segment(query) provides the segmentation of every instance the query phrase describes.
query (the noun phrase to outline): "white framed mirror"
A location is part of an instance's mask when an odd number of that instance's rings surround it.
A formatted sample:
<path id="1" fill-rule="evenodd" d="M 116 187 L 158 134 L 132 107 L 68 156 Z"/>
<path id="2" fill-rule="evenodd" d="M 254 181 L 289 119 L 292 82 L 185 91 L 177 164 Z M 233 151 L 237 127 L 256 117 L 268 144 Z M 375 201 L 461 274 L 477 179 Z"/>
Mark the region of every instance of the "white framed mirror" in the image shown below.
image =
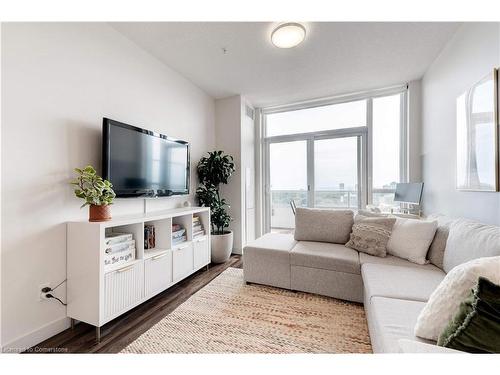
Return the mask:
<path id="1" fill-rule="evenodd" d="M 495 192 L 500 190 L 499 173 L 499 132 L 498 109 L 498 68 L 486 76 L 457 98 L 457 168 L 456 173 L 458 190 L 471 191 L 486 191 Z"/>

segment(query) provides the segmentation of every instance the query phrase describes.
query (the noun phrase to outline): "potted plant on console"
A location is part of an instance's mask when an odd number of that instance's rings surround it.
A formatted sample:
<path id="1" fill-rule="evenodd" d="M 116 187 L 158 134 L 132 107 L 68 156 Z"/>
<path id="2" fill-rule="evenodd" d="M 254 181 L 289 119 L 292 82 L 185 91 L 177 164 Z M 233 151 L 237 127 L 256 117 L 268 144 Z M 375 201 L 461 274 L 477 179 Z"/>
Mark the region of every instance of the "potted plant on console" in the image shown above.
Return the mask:
<path id="1" fill-rule="evenodd" d="M 82 208 L 89 205 L 89 221 L 94 222 L 107 221 L 111 219 L 111 211 L 110 207 L 116 195 L 112 188 L 112 184 L 107 180 L 105 180 L 97 174 L 95 169 L 91 166 L 87 166 L 83 169 L 75 168 L 74 171 L 79 175 L 71 184 L 76 186 L 74 192 L 76 197 L 86 200 L 85 203 L 80 207 Z"/>
<path id="2" fill-rule="evenodd" d="M 197 169 L 200 185 L 196 192 L 199 203 L 202 206 L 210 207 L 211 213 L 211 245 L 212 251 L 211 260 L 215 263 L 221 263 L 228 260 L 232 251 L 233 243 L 233 232 L 227 229 L 231 221 L 231 218 L 227 211 L 230 207 L 227 201 L 220 196 L 220 185 L 228 183 L 229 179 L 235 170 L 234 164 L 232 156 L 224 154 L 224 151 L 214 151 L 208 153 L 208 157 L 202 157 L 198 164 Z"/>

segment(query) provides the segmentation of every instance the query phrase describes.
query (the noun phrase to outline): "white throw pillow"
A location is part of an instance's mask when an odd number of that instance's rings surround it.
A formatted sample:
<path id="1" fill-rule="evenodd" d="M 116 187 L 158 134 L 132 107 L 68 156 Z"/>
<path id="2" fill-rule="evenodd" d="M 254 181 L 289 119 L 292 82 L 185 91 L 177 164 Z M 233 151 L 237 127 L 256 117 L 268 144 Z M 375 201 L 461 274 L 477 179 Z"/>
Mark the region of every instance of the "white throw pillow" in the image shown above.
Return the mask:
<path id="1" fill-rule="evenodd" d="M 424 264 L 428 263 L 426 257 L 429 247 L 434 237 L 438 225 L 437 221 L 432 221 L 413 219 L 401 218 L 397 218 L 392 230 L 391 236 L 387 245 L 387 252 L 392 255 L 405 259 L 418 264 Z"/>
<path id="2" fill-rule="evenodd" d="M 479 276 L 483 276 L 496 284 L 500 284 L 500 256 L 495 257 L 491 257 L 475 259 L 457 266 L 450 271 L 432 294 L 418 317 L 414 332 L 416 336 L 427 339 L 436 341 L 450 320 L 457 312 L 460 304 L 466 297 L 470 291 L 476 284 Z"/>

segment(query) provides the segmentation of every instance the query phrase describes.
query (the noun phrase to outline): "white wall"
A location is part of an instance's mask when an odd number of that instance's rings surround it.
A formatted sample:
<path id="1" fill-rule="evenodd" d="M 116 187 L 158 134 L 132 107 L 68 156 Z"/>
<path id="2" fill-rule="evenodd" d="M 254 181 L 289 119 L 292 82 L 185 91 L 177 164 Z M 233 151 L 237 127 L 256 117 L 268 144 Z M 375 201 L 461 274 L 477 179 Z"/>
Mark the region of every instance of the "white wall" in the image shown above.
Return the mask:
<path id="1" fill-rule="evenodd" d="M 500 193 L 476 192 L 461 192 L 456 190 L 455 176 L 456 164 L 456 98 L 473 84 L 500 65 L 500 28 L 498 23 L 469 23 L 461 26 L 457 32 L 425 74 L 422 83 L 423 113 L 423 178 L 425 183 L 424 194 L 424 209 L 427 214 L 437 212 L 453 216 L 467 217 L 484 222 L 500 225 Z"/>
<path id="2" fill-rule="evenodd" d="M 1 294 L 2 286 L 2 261 L 1 250 L 2 228 L 2 201 L 0 198 L 0 351 L 1 353 L 2 343 L 2 292 Z M 1 50 L 2 42 L 2 29 L 0 26 L 0 88 L 2 84 L 2 68 L 1 70 L 2 63 L 1 58 L 2 52 L 1 54 L 2 48 Z M 2 179 L 1 171 L 2 169 L 2 156 L 0 151 L 0 193 L 1 195 L 2 185 L 1 183 Z M 0 123 L 2 118 L 2 105 L 0 105 Z M 0 125 L 0 146 L 1 144 L 1 140 L 2 128 Z"/>
<path id="3" fill-rule="evenodd" d="M 243 203 L 242 197 L 241 186 L 242 173 L 241 166 L 241 103 L 242 99 L 240 95 L 236 95 L 231 97 L 215 100 L 215 107 L 216 148 L 225 152 L 233 157 L 236 169 L 228 184 L 221 187 L 221 193 L 230 205 L 229 214 L 233 217 L 230 227 L 234 234 L 233 252 L 239 254 L 241 253 L 243 238 L 244 218 L 242 207 Z"/>
<path id="4" fill-rule="evenodd" d="M 191 186 L 193 193 L 197 183 L 194 169 L 199 158 L 215 146 L 214 100 L 181 76 L 164 65 L 106 24 L 91 23 L 43 24 L 2 24 L 2 27 L 2 211 L 2 313 L 2 341 L 5 346 L 21 346 L 33 345 L 67 327 L 65 308 L 54 301 L 38 302 L 39 285 L 45 283 L 54 286 L 66 278 L 66 221 L 87 218 L 87 210 L 79 210 L 80 201 L 74 198 L 68 182 L 74 167 L 89 164 L 100 166 L 102 117 L 108 117 L 156 131 L 191 142 L 192 178 Z M 118 200 L 113 207 L 113 214 L 143 212 L 143 200 Z M 150 209 L 174 207 L 186 198 L 166 198 L 148 203 Z M 65 298 L 64 284 L 56 294 Z"/>
<path id="5" fill-rule="evenodd" d="M 421 103 L 422 99 L 421 86 L 421 80 L 418 80 L 409 82 L 408 87 L 408 132 L 407 136 L 408 140 L 408 182 L 422 182 L 421 148 L 422 138 L 422 107 Z"/>
<path id="6" fill-rule="evenodd" d="M 256 232 L 255 228 L 256 222 L 256 215 L 255 206 L 256 202 L 255 197 L 255 131 L 254 120 L 246 115 L 246 107 L 252 107 L 242 98 L 241 105 L 241 144 L 242 192 L 243 207 L 244 213 L 243 241 L 242 246 L 246 245 L 246 243 L 255 239 Z"/>
<path id="7" fill-rule="evenodd" d="M 247 199 L 246 190 L 255 190 L 254 128 L 254 122 L 246 116 L 245 111 L 246 101 L 239 95 L 227 98 L 215 100 L 215 119 L 217 148 L 233 156 L 236 170 L 227 186 L 222 186 L 221 191 L 230 204 L 229 214 L 234 218 L 230 226 L 234 233 L 233 253 L 240 254 L 247 240 L 252 240 L 255 235 L 255 203 L 248 208 L 246 204 L 253 199 Z M 249 168 L 251 176 L 249 189 L 246 188 L 247 178 L 246 168 Z"/>

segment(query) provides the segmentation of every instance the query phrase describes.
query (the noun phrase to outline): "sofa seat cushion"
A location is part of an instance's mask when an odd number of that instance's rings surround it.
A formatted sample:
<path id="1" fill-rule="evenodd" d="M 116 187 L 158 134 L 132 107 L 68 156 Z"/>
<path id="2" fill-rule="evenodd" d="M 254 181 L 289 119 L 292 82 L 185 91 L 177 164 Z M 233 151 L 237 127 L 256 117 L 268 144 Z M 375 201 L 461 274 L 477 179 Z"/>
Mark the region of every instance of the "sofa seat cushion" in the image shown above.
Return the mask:
<path id="1" fill-rule="evenodd" d="M 290 259 L 291 265 L 323 269 L 347 273 L 360 274 L 360 269 L 359 256 L 357 251 L 348 248 L 343 245 L 319 242 L 299 241 L 294 247 L 290 254 Z"/>
<path id="2" fill-rule="evenodd" d="M 359 253 L 361 267 L 364 264 L 385 264 L 397 266 L 410 267 L 424 269 L 439 270 L 439 268 L 431 264 L 420 265 L 398 257 L 390 255 L 383 257 L 372 256 L 368 254 L 363 253 Z"/>
<path id="3" fill-rule="evenodd" d="M 243 249 L 243 259 L 244 281 L 290 289 L 290 250 L 295 246 L 296 242 L 291 234 L 283 234 L 269 233 L 250 243 Z"/>
<path id="4" fill-rule="evenodd" d="M 292 234 L 272 233 L 267 233 L 261 237 L 247 244 L 245 248 L 245 253 L 263 253 L 267 254 L 271 253 L 280 258 L 284 260 L 288 261 L 289 257 L 289 253 L 291 250 L 297 243 L 294 239 Z"/>
<path id="5" fill-rule="evenodd" d="M 362 273 L 365 297 L 368 301 L 375 297 L 383 297 L 417 301 L 426 302 L 434 291 L 445 277 L 445 273 L 441 270 L 437 269 L 428 269 L 380 264 L 364 264 L 362 267 Z"/>
<path id="6" fill-rule="evenodd" d="M 382 297 L 373 297 L 370 302 L 368 314 L 370 314 L 370 335 L 374 353 L 396 353 L 400 352 L 399 339 L 409 339 L 429 343 L 433 342 L 415 337 L 413 331 L 418 317 L 426 302 L 405 300 Z"/>
<path id="7" fill-rule="evenodd" d="M 433 344 L 423 343 L 423 342 L 406 339 L 399 339 L 400 353 L 419 354 L 467 354 L 464 352 L 440 346 Z"/>

